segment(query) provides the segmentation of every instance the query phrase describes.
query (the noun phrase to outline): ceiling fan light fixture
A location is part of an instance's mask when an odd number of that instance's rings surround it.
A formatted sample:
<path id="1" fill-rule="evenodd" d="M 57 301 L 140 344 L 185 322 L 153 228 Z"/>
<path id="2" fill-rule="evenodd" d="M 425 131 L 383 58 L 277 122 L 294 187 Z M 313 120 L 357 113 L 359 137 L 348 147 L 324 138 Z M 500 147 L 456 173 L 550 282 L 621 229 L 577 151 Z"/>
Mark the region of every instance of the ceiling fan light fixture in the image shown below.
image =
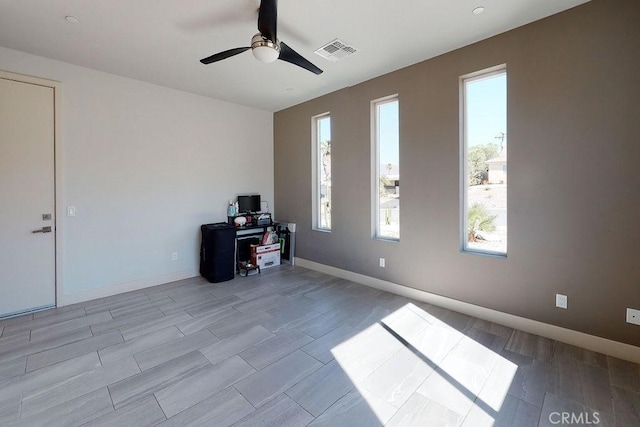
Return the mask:
<path id="1" fill-rule="evenodd" d="M 256 34 L 252 39 L 251 47 L 253 55 L 261 62 L 266 63 L 271 63 L 277 60 L 280 54 L 280 50 L 278 44 L 264 37 L 260 34 Z"/>

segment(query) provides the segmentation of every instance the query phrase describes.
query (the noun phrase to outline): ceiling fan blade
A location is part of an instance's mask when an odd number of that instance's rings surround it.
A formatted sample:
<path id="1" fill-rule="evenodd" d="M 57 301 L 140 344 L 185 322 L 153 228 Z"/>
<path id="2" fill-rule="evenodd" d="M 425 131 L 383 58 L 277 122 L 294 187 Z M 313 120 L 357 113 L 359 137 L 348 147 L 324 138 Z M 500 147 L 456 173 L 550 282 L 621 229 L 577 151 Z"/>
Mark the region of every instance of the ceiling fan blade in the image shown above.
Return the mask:
<path id="1" fill-rule="evenodd" d="M 217 53 L 213 55 L 206 58 L 201 59 L 200 62 L 204 64 L 208 64 L 222 60 L 223 60 L 241 53 L 251 48 L 249 47 L 239 47 L 241 48 L 236 48 Z"/>
<path id="2" fill-rule="evenodd" d="M 275 43 L 277 42 L 277 0 L 261 0 L 258 19 L 258 29 L 260 33 L 271 41 Z"/>
<path id="3" fill-rule="evenodd" d="M 283 42 L 280 42 L 280 54 L 278 59 L 288 62 L 301 67 L 317 75 L 321 74 L 323 71 L 302 56 L 296 52 Z"/>
<path id="4" fill-rule="evenodd" d="M 278 26 L 279 34 L 285 36 L 284 38 L 289 40 L 293 42 L 297 45 L 301 44 L 304 45 L 313 45 L 315 42 L 311 40 L 308 36 L 304 34 L 299 30 L 283 21 L 279 21 Z"/>

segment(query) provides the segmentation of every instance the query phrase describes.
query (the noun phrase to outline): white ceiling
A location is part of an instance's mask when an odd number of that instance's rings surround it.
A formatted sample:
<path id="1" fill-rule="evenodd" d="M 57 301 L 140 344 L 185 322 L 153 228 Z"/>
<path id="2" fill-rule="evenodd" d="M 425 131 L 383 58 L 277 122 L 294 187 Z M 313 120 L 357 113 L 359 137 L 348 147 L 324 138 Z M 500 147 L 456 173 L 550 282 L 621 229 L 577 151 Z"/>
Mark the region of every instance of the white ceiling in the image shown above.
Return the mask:
<path id="1" fill-rule="evenodd" d="M 283 61 L 267 64 L 259 63 L 249 51 L 218 63 L 203 65 L 198 60 L 214 53 L 236 47 L 249 46 L 251 37 L 257 32 L 257 0 L 0 0 L 0 46 L 186 91 L 270 111 L 276 111 L 424 60 L 584 3 L 588 0 L 280 0 L 278 12 L 278 38 L 323 70 L 324 74 L 316 75 Z M 312 52 L 336 38 L 351 44 L 360 51 L 334 64 Z M 81 21 L 74 25 L 64 19 L 70 14 Z M 478 6 L 485 6 L 485 11 L 477 16 L 471 12 Z"/>

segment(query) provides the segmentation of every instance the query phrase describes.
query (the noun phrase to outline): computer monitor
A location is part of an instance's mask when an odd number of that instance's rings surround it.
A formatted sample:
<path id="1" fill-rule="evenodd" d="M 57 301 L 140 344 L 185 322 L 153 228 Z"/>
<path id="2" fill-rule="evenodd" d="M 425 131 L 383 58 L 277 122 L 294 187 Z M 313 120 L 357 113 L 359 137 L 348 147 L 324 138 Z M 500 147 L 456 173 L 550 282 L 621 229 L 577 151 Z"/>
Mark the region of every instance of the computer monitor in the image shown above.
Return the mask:
<path id="1" fill-rule="evenodd" d="M 238 205 L 238 213 L 250 213 L 259 212 L 261 209 L 261 200 L 260 195 L 242 195 L 237 197 Z"/>

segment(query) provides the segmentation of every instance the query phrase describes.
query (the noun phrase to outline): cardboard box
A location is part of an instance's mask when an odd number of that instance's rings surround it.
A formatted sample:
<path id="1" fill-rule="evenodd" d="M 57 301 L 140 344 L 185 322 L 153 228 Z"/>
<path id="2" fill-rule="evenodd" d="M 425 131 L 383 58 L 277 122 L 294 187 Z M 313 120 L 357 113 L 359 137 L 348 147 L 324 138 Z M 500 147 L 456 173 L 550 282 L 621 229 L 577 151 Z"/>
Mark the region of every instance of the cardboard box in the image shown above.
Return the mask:
<path id="1" fill-rule="evenodd" d="M 251 246 L 251 263 L 258 265 L 262 269 L 272 267 L 280 264 L 280 244 L 271 244 L 273 245 L 255 246 Z"/>
<path id="2" fill-rule="evenodd" d="M 251 245 L 251 256 L 256 255 L 268 252 L 279 251 L 280 251 L 280 245 L 281 244 L 277 243 L 276 244 L 266 245 Z"/>

